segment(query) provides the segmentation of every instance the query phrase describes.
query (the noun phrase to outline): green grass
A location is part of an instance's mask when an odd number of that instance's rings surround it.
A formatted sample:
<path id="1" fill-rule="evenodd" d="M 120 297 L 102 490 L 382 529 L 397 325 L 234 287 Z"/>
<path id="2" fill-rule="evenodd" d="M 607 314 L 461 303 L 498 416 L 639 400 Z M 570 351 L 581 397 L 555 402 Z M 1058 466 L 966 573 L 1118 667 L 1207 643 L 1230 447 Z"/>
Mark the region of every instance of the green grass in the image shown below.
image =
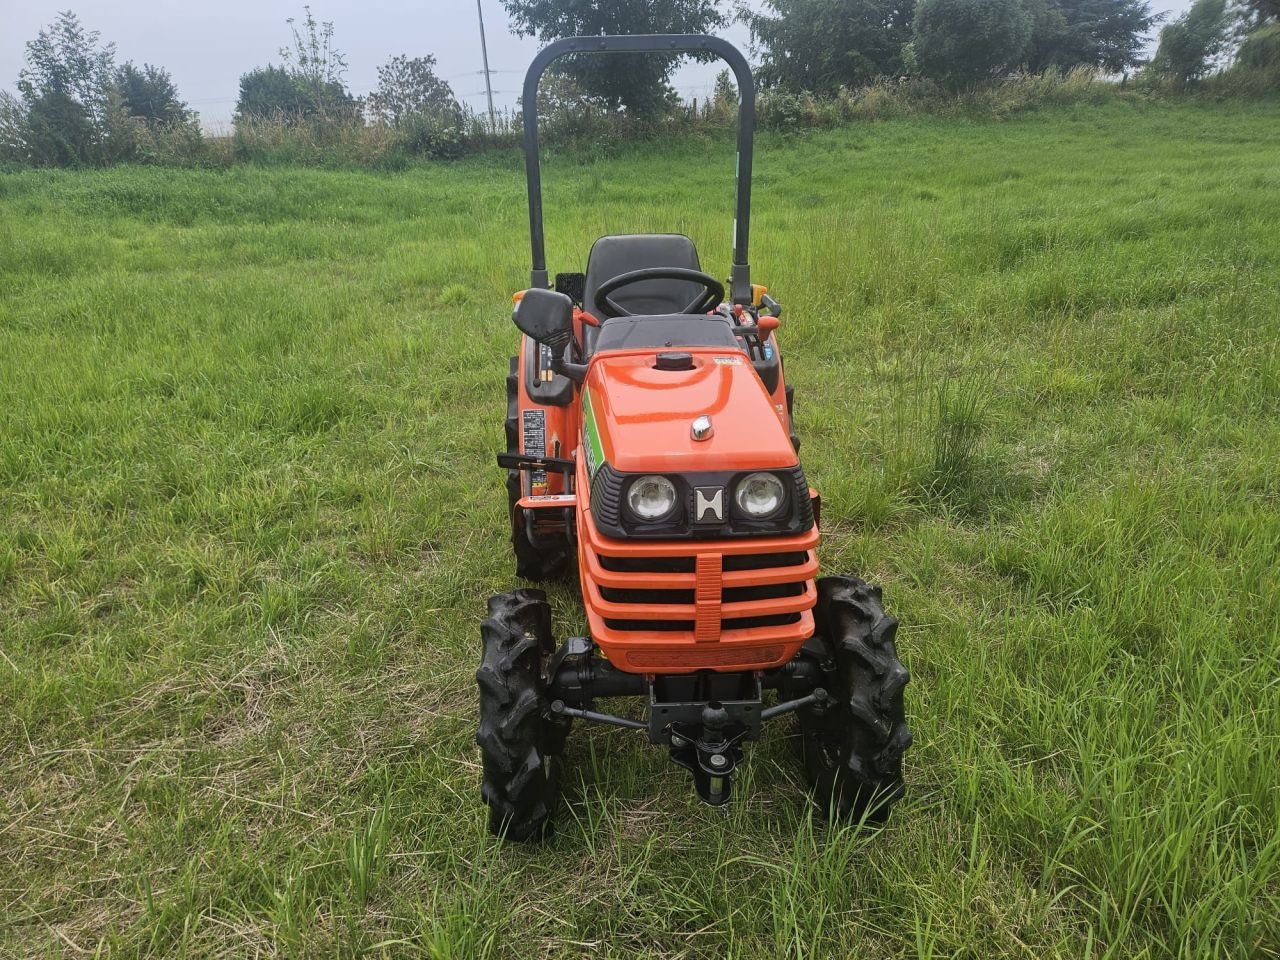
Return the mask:
<path id="1" fill-rule="evenodd" d="M 511 587 L 499 447 L 512 291 L 527 282 L 527 229 L 518 156 L 423 167 L 399 175 L 291 170 L 18 172 L 0 178 L 0 956 L 862 957 L 1274 957 L 1280 955 L 1280 587 L 1280 106 L 1122 105 L 1045 113 L 1009 124 L 904 120 L 764 143 L 758 155 L 752 266 L 786 307 L 782 334 L 810 479 L 824 491 L 824 567 L 881 581 L 910 671 L 908 799 L 876 836 L 827 825 L 808 812 L 787 721 L 752 748 L 728 813 L 705 808 L 663 753 L 618 730 L 575 729 L 556 837 L 543 848 L 503 847 L 484 835 L 472 681 L 486 596 Z M 689 232 L 716 271 L 727 266 L 732 159 L 728 142 L 698 143 L 546 167 L 552 269 L 577 270 L 598 233 L 656 229 Z M 581 629 L 574 596 L 553 592 L 560 632 Z"/>

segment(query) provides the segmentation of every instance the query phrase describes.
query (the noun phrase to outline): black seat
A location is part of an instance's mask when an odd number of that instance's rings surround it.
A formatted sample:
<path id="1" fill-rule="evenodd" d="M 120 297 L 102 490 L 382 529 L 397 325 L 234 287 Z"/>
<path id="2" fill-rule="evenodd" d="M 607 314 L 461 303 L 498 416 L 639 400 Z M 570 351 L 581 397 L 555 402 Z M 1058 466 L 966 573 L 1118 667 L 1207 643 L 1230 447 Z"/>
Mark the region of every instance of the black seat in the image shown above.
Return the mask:
<path id="1" fill-rule="evenodd" d="M 691 239 L 679 234 L 608 235 L 599 239 L 591 247 L 586 273 L 584 307 L 588 312 L 595 312 L 594 300 L 597 289 L 607 281 L 627 272 L 649 267 L 671 267 L 700 270 L 699 256 Z M 670 280 L 650 280 L 635 283 L 619 290 L 612 297 L 618 304 L 637 314 L 677 314 L 701 292 L 701 285 L 692 281 Z"/>
<path id="2" fill-rule="evenodd" d="M 596 291 L 607 281 L 630 271 L 652 267 L 671 267 L 700 270 L 700 261 L 692 239 L 678 234 L 605 235 L 594 243 L 589 254 L 585 283 L 584 309 L 594 314 L 596 310 L 594 303 Z M 677 314 L 702 291 L 701 285 L 692 281 L 670 280 L 646 280 L 627 286 L 613 294 L 614 301 L 636 314 Z M 588 354 L 594 352 L 597 330 L 587 327 L 585 348 Z"/>

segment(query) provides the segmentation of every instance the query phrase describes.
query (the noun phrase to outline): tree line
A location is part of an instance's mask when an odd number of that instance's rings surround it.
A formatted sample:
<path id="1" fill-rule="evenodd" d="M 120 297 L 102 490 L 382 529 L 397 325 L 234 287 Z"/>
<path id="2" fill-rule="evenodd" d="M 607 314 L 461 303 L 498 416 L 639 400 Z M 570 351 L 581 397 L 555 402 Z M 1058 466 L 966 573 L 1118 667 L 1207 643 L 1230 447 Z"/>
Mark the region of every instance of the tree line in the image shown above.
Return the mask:
<path id="1" fill-rule="evenodd" d="M 1280 0 L 1196 0 L 1186 14 L 1163 26 L 1154 58 L 1143 58 L 1152 33 L 1163 21 L 1146 0 L 766 0 L 757 10 L 741 5 L 726 13 L 723 0 L 666 0 L 661 4 L 583 0 L 503 0 L 515 33 L 548 42 L 570 35 L 714 32 L 735 18 L 749 26 L 764 103 L 774 94 L 783 113 L 795 97 L 832 98 L 875 84 L 909 82 L 943 96 L 1023 77 L 1085 69 L 1133 79 L 1143 87 L 1183 90 L 1228 67 L 1239 89 L 1262 93 L 1280 91 Z M 129 160 L 158 161 L 202 148 L 197 116 L 181 98 L 168 70 L 150 64 L 116 63 L 115 49 L 67 10 L 26 45 L 26 65 L 17 79 L 18 96 L 0 91 L 0 158 L 44 165 L 94 165 Z M 236 143 L 304 136 L 321 141 L 369 131 L 403 153 L 446 157 L 460 152 L 467 136 L 485 125 L 461 105 L 429 54 L 395 56 L 377 69 L 378 87 L 366 97 L 355 96 L 345 84 L 346 59 L 335 44 L 334 23 L 318 20 L 307 6 L 301 19 L 288 19 L 289 34 L 276 62 L 253 69 L 240 78 L 234 120 Z M 567 57 L 544 79 L 540 108 L 549 121 L 577 110 L 644 121 L 669 115 L 681 106 L 670 79 L 680 58 L 645 55 Z M 718 77 L 714 103 L 723 106 L 737 98 L 727 71 Z"/>

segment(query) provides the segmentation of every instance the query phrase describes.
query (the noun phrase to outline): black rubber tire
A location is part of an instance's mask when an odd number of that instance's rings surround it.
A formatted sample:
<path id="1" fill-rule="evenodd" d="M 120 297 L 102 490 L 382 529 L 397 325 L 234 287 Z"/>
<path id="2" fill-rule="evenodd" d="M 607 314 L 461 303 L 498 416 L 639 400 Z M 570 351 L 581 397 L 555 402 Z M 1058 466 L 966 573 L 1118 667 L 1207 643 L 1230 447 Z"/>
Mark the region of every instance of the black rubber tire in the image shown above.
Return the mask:
<path id="1" fill-rule="evenodd" d="M 488 603 L 488 617 L 482 624 L 483 660 L 476 674 L 480 701 L 480 720 L 476 740 L 481 750 L 483 770 L 482 795 L 490 810 L 489 829 L 494 835 L 517 841 L 538 840 L 546 834 L 556 789 L 550 761 L 549 740 L 556 735 L 545 715 L 548 709 L 541 665 L 552 644 L 550 608 L 541 589 L 521 589 L 492 597 Z"/>
<path id="2" fill-rule="evenodd" d="M 563 579 L 569 569 L 567 549 L 558 548 L 544 549 L 534 546 L 525 534 L 523 512 L 516 506 L 522 495 L 521 470 L 508 470 L 506 483 L 511 527 L 511 540 L 516 562 L 516 576 L 535 582 Z M 518 393 L 519 389 L 518 357 L 511 357 L 507 380 L 507 413 L 505 423 L 506 452 L 520 454 Z"/>
<path id="3" fill-rule="evenodd" d="M 910 676 L 898 659 L 895 642 L 897 620 L 884 612 L 880 588 L 853 577 L 833 576 L 819 579 L 815 611 L 816 636 L 832 667 L 826 679 L 833 702 L 823 711 L 800 711 L 803 761 L 814 800 L 822 812 L 857 822 L 878 825 L 887 821 L 892 805 L 904 796 L 903 756 L 913 740 L 905 719 L 903 692 Z"/>

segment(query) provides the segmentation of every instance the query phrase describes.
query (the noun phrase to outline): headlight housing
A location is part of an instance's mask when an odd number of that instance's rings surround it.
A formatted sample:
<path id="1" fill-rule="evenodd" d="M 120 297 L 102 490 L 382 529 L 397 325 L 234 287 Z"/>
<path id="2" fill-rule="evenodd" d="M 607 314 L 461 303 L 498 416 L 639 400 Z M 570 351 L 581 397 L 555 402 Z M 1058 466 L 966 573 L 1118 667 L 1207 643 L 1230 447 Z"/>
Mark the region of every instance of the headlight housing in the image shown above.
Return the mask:
<path id="1" fill-rule="evenodd" d="M 752 471 L 702 471 L 672 474 L 623 474 L 607 463 L 600 465 L 590 483 L 590 518 L 600 535 L 614 539 L 687 539 L 796 536 L 813 528 L 815 505 L 800 466 Z M 752 513 L 773 506 L 773 513 Z M 749 483 L 760 473 L 766 479 Z M 775 483 L 782 486 L 781 496 Z"/>
<path id="2" fill-rule="evenodd" d="M 767 519 L 779 513 L 786 504 L 786 489 L 780 478 L 773 473 L 757 472 L 748 475 L 738 482 L 734 494 L 736 506 L 743 517 L 755 520 Z"/>
<path id="3" fill-rule="evenodd" d="M 644 475 L 632 481 L 627 491 L 626 500 L 630 513 L 638 520 L 649 522 L 661 521 L 671 516 L 677 506 L 677 495 L 675 486 L 669 479 L 660 475 Z"/>

